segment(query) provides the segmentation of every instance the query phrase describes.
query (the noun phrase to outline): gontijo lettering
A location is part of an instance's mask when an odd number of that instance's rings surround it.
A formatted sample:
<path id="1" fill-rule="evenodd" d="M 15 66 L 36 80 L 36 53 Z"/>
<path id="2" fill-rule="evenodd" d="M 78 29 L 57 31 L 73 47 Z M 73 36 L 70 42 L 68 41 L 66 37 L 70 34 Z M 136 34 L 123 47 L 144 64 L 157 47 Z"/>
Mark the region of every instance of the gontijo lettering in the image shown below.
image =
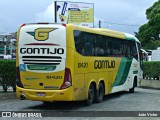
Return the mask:
<path id="1" fill-rule="evenodd" d="M 100 69 L 111 68 L 115 68 L 115 60 L 110 60 L 112 61 L 106 60 L 95 60 L 94 63 L 94 68 L 96 69 Z"/>
<path id="2" fill-rule="evenodd" d="M 51 48 L 21 48 L 20 51 L 21 54 L 64 54 L 64 49 L 62 48 L 55 48 L 51 50 L 49 49 Z"/>

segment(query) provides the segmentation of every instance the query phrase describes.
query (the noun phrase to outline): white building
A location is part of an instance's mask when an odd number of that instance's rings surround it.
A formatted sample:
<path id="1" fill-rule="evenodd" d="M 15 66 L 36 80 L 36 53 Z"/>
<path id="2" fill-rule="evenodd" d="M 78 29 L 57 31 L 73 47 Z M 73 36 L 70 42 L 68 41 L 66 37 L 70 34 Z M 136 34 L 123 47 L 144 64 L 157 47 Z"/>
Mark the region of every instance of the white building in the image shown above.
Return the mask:
<path id="1" fill-rule="evenodd" d="M 0 58 L 3 58 L 5 56 L 3 55 L 8 55 L 14 57 L 15 59 L 16 47 L 15 49 L 16 41 L 16 33 L 11 33 L 6 35 L 4 34 L 0 34 Z"/>

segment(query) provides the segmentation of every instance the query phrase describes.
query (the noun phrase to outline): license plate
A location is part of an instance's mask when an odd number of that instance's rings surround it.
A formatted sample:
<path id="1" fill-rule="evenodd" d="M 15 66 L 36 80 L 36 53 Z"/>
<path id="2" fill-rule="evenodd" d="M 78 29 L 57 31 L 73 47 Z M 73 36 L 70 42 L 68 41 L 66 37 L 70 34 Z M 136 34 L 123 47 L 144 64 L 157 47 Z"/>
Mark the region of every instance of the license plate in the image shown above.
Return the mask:
<path id="1" fill-rule="evenodd" d="M 43 92 L 38 92 L 37 91 L 36 96 L 43 96 L 41 97 L 45 96 L 45 93 Z"/>

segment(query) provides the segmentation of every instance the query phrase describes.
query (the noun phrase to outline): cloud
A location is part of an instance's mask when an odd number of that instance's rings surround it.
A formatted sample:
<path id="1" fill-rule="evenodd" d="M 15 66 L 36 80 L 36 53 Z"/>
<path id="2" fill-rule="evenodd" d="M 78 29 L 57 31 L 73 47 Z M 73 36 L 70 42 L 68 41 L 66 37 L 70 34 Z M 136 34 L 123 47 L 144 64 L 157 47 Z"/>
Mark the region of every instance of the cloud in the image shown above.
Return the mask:
<path id="1" fill-rule="evenodd" d="M 94 26 L 98 28 L 98 21 L 101 20 L 102 22 L 102 27 L 107 28 L 109 27 L 110 29 L 122 31 L 132 33 L 138 30 L 138 27 L 131 27 L 114 25 L 110 24 L 112 26 L 109 26 L 109 24 L 103 22 L 110 22 L 124 24 L 139 24 L 141 25 L 147 22 L 145 14 L 145 10 L 150 7 L 152 4 L 158 0 L 147 0 L 149 1 L 143 0 L 103 0 L 99 1 L 95 0 L 73 0 L 73 2 L 81 2 L 94 3 Z M 17 30 L 19 25 L 23 23 L 28 23 L 45 22 L 49 22 L 54 23 L 54 15 L 55 11 L 54 6 L 54 0 L 53 2 L 49 0 L 29 0 L 25 1 L 19 0 L 13 0 L 11 1 L 7 0 L 3 1 L 4 0 L 0 1 L 0 11 L 4 12 L 1 12 L 0 21 L 1 21 L 0 26 L 0 32 L 12 32 Z M 15 3 L 20 3 L 18 4 Z"/>
<path id="2" fill-rule="evenodd" d="M 55 9 L 54 4 L 55 6 L 54 2 L 50 5 L 49 5 L 45 11 L 37 14 L 36 17 L 37 15 L 36 20 L 36 22 L 47 22 L 54 23 L 55 21 Z"/>
<path id="3" fill-rule="evenodd" d="M 129 26 L 117 25 L 120 24 L 139 25 L 142 25 L 147 22 L 145 13 L 146 9 L 150 7 L 156 0 L 144 1 L 146 0 L 137 1 L 139 0 L 109 0 L 101 2 L 96 2 L 96 0 L 91 1 L 95 3 L 94 7 L 95 9 L 95 14 L 96 18 L 100 20 L 103 19 L 101 27 L 102 26 L 103 28 L 107 28 L 124 32 L 128 32 L 132 34 L 134 34 L 135 31 L 139 31 L 138 30 L 140 26 Z M 110 23 L 117 23 L 119 24 L 108 24 Z M 107 23 L 108 21 L 109 23 Z"/>

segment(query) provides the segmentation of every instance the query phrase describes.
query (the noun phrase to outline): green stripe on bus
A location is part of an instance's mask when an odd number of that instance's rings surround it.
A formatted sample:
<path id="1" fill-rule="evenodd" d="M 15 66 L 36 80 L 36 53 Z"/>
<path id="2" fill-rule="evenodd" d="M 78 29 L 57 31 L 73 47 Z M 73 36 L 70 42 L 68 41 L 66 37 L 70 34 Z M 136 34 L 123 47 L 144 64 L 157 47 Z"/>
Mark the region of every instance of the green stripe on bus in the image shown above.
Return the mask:
<path id="1" fill-rule="evenodd" d="M 123 85 L 126 81 L 129 73 L 132 61 L 132 58 L 125 59 L 128 61 L 126 61 L 126 65 L 124 71 L 123 76 L 119 84 L 119 85 Z"/>
<path id="2" fill-rule="evenodd" d="M 125 67 L 123 67 L 127 65 L 126 64 L 125 59 L 127 58 L 122 58 L 121 61 L 120 66 L 117 73 L 115 80 L 112 86 L 118 86 L 118 85 L 121 80 L 123 76 L 124 70 Z"/>
<path id="3" fill-rule="evenodd" d="M 131 37 L 125 36 L 125 39 L 128 40 L 135 41 L 135 39 Z"/>
<path id="4" fill-rule="evenodd" d="M 112 86 L 115 87 L 113 86 L 117 86 L 122 85 L 126 82 L 129 71 L 131 66 L 132 60 L 132 58 L 122 58 L 121 62 L 120 67 L 116 76 L 115 81 Z"/>

